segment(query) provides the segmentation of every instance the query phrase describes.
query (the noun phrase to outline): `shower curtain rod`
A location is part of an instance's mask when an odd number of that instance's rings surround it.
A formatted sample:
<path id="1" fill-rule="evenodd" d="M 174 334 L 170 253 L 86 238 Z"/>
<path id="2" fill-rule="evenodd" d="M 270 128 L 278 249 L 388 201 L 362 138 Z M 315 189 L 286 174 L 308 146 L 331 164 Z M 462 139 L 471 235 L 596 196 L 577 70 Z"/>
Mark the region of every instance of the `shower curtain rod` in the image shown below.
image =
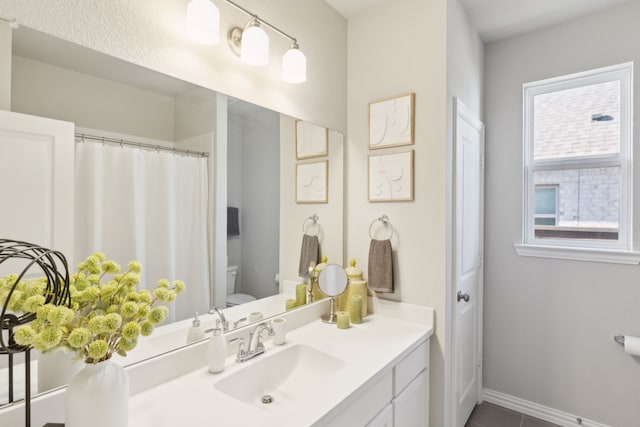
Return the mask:
<path id="1" fill-rule="evenodd" d="M 210 157 L 210 153 L 177 148 L 168 147 L 138 142 L 129 141 L 122 139 L 111 138 L 80 133 L 75 133 L 75 137 L 84 140 L 91 140 L 97 142 L 107 142 L 115 144 L 151 149 L 157 151 L 166 151 L 170 152 L 190 155 L 198 157 Z"/>

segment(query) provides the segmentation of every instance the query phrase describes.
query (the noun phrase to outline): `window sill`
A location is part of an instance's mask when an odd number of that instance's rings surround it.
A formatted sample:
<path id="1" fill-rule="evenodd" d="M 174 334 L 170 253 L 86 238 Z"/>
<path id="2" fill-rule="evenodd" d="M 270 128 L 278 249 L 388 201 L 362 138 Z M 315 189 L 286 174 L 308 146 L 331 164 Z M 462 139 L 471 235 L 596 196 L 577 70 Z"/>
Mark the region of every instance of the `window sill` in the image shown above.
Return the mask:
<path id="1" fill-rule="evenodd" d="M 514 244 L 515 251 L 520 256 L 569 260 L 621 264 L 635 265 L 640 264 L 640 252 L 617 250 L 595 249 L 564 247 L 524 244 Z"/>

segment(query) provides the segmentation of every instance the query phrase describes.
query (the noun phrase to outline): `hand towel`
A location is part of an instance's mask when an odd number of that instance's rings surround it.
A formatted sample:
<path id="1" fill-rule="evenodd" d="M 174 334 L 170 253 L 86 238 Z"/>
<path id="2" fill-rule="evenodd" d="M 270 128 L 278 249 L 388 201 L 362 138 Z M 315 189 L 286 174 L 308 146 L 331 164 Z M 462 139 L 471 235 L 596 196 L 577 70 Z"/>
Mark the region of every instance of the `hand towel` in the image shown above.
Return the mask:
<path id="1" fill-rule="evenodd" d="M 238 208 L 234 207 L 227 207 L 227 236 L 237 236 L 240 234 L 239 221 L 239 212 Z"/>
<path id="2" fill-rule="evenodd" d="M 317 236 L 304 234 L 303 237 L 300 257 L 299 268 L 299 277 L 307 277 L 310 263 L 318 264 L 319 260 L 320 253 L 319 248 L 319 241 Z"/>
<path id="3" fill-rule="evenodd" d="M 394 293 L 393 274 L 393 269 L 392 246 L 390 240 L 378 240 L 372 239 L 370 244 L 368 264 L 368 286 L 376 292 L 387 293 Z"/>

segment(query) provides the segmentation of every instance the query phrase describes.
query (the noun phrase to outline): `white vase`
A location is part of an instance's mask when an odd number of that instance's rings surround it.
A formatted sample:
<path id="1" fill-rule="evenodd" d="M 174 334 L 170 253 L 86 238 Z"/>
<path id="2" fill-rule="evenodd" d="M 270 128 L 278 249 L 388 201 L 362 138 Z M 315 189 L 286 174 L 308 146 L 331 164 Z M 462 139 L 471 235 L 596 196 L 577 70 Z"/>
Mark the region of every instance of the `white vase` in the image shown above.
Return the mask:
<path id="1" fill-rule="evenodd" d="M 65 427 L 126 427 L 128 423 L 128 410 L 129 382 L 128 375 L 120 365 L 108 360 L 97 364 L 88 364 L 72 378 L 66 391 L 65 404 Z"/>
<path id="2" fill-rule="evenodd" d="M 57 348 L 38 355 L 38 366 L 37 371 L 38 385 L 37 389 L 39 393 L 69 384 L 71 378 L 83 368 L 83 364 L 74 360 L 75 353 L 61 348 Z"/>

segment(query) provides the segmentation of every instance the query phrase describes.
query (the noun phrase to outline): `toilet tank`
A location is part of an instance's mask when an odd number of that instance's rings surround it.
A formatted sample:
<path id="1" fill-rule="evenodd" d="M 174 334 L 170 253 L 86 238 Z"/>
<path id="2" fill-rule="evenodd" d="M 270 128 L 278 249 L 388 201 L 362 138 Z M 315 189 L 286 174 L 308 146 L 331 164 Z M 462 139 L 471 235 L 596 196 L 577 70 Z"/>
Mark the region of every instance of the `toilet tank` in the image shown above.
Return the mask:
<path id="1" fill-rule="evenodd" d="M 233 294 L 235 291 L 236 278 L 238 273 L 238 266 L 228 266 L 227 269 L 227 295 Z"/>

